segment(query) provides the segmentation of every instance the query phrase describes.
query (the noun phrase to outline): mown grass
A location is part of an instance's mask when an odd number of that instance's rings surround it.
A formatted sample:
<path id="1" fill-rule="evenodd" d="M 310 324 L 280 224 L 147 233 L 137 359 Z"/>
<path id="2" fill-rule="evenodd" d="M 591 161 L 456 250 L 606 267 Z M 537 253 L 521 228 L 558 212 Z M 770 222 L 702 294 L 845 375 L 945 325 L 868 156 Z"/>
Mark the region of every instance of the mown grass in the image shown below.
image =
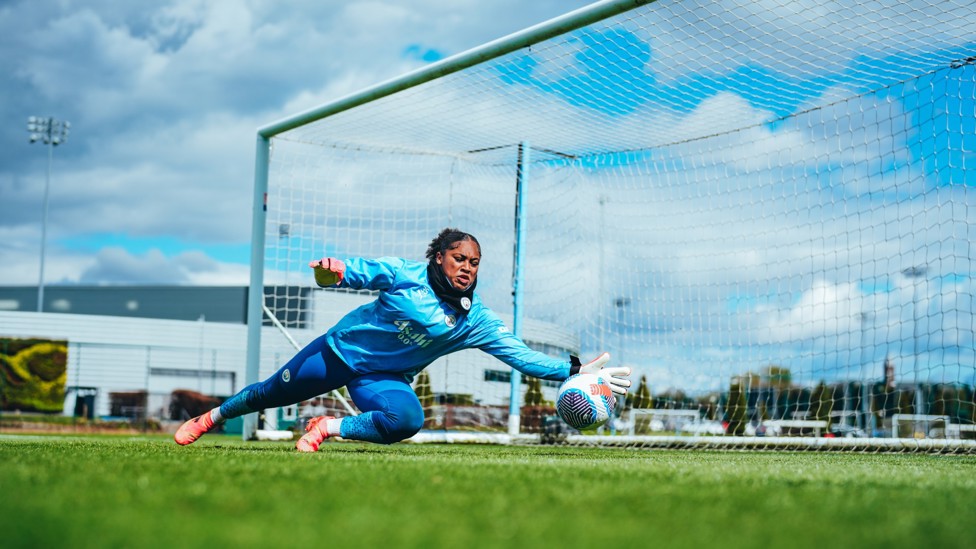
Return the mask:
<path id="1" fill-rule="evenodd" d="M 189 447 L 178 447 L 167 437 L 0 436 L 0 547 L 276 547 L 295 546 L 364 547 L 592 547 L 624 544 L 629 547 L 971 547 L 976 537 L 972 508 L 976 508 L 976 456 L 892 455 L 662 451 L 552 447 L 446 446 L 327 444 L 316 454 L 298 454 L 289 443 L 243 443 L 234 437 L 210 436 Z"/>

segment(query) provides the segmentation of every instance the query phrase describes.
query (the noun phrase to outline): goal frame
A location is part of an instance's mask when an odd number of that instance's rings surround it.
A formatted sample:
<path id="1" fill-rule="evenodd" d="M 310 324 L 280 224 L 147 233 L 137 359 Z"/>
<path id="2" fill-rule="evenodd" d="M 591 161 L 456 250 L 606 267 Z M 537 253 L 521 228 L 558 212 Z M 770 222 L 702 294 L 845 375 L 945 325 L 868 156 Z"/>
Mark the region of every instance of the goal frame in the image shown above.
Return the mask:
<path id="1" fill-rule="evenodd" d="M 298 346 L 286 328 L 276 321 L 276 314 L 267 307 L 264 289 L 266 282 L 283 273 L 289 281 L 281 285 L 289 289 L 309 290 L 311 282 L 306 282 L 304 263 L 295 263 L 295 258 L 332 247 L 332 242 L 357 242 L 358 241 L 332 235 L 317 241 L 309 239 L 300 252 L 292 256 L 304 244 L 299 239 L 285 240 L 287 248 L 276 248 L 274 227 L 284 230 L 287 238 L 289 227 L 306 226 L 306 234 L 317 232 L 323 226 L 325 231 L 334 230 L 333 219 L 337 225 L 344 219 L 344 210 L 338 204 L 345 204 L 343 184 L 350 184 L 332 171 L 341 172 L 356 155 L 379 154 L 384 158 L 398 154 L 424 156 L 444 156 L 463 166 L 470 153 L 485 154 L 487 151 L 505 150 L 505 156 L 491 156 L 493 169 L 502 166 L 501 178 L 491 178 L 490 192 L 504 197 L 504 203 L 492 204 L 495 209 L 481 209 L 476 216 L 465 221 L 476 225 L 480 219 L 502 219 L 493 228 L 495 236 L 501 236 L 507 246 L 502 254 L 494 253 L 493 257 L 501 256 L 506 265 L 512 260 L 511 280 L 506 277 L 489 276 L 488 282 L 495 281 L 506 295 L 493 295 L 495 302 L 511 308 L 510 322 L 516 336 L 523 336 L 523 324 L 532 337 L 533 312 L 523 308 L 523 300 L 533 304 L 550 297 L 545 290 L 536 292 L 536 286 L 523 296 L 524 262 L 529 264 L 529 279 L 532 282 L 533 256 L 523 258 L 525 239 L 532 239 L 538 234 L 549 235 L 545 229 L 525 233 L 525 220 L 528 218 L 535 228 L 535 219 L 567 218 L 584 219 L 578 212 L 575 216 L 563 216 L 564 211 L 544 206 L 541 201 L 532 203 L 532 214 L 543 210 L 542 216 L 529 218 L 526 212 L 526 184 L 531 166 L 536 182 L 542 183 L 542 187 L 552 182 L 551 166 L 556 165 L 582 173 L 591 168 L 601 174 L 615 170 L 618 162 L 622 165 L 634 164 L 634 172 L 612 173 L 610 177 L 620 176 L 616 181 L 644 175 L 640 170 L 661 178 L 658 185 L 642 180 L 633 186 L 649 195 L 664 191 L 664 196 L 638 197 L 641 200 L 630 205 L 666 205 L 669 199 L 677 204 L 690 201 L 694 192 L 704 193 L 705 198 L 721 195 L 727 205 L 745 204 L 735 200 L 752 199 L 746 192 L 734 193 L 744 189 L 752 189 L 752 181 L 745 181 L 748 176 L 758 179 L 763 189 L 772 189 L 772 185 L 792 181 L 799 184 L 793 195 L 773 193 L 772 198 L 785 202 L 791 197 L 786 210 L 767 215 L 789 218 L 790 222 L 770 225 L 795 229 L 793 224 L 800 223 L 800 227 L 825 226 L 820 233 L 808 237 L 785 233 L 790 238 L 771 239 L 772 249 L 768 257 L 776 259 L 775 253 L 806 245 L 812 248 L 802 258 L 781 260 L 782 272 L 774 279 L 782 282 L 769 282 L 760 275 L 744 274 L 727 282 L 713 282 L 712 287 L 717 288 L 713 293 L 706 284 L 695 278 L 687 285 L 669 283 L 666 276 L 671 270 L 654 264 L 658 260 L 685 258 L 663 249 L 663 245 L 698 243 L 682 238 L 659 237 L 659 240 L 640 240 L 636 257 L 653 267 L 632 267 L 626 273 L 661 274 L 660 284 L 652 280 L 652 286 L 660 289 L 651 299 L 637 292 L 636 308 L 650 302 L 651 310 L 644 309 L 628 314 L 626 308 L 630 305 L 630 298 L 604 295 L 602 266 L 597 277 L 601 286 L 591 292 L 596 298 L 615 297 L 604 304 L 612 302 L 614 308 L 598 307 L 594 316 L 592 303 L 586 302 L 554 321 L 575 327 L 582 325 L 578 319 L 586 319 L 584 330 L 589 337 L 580 337 L 592 346 L 605 347 L 604 335 L 610 333 L 617 337 L 616 348 L 621 349 L 620 362 L 623 363 L 623 351 L 628 345 L 624 344 L 638 338 L 626 329 L 645 329 L 637 334 L 644 339 L 637 343 L 650 343 L 648 332 L 657 327 L 655 315 L 675 309 L 673 303 L 685 301 L 697 305 L 696 299 L 728 298 L 724 305 L 726 312 L 703 308 L 687 314 L 704 319 L 717 318 L 714 322 L 703 321 L 684 331 L 683 335 L 652 340 L 657 346 L 649 351 L 644 347 L 645 359 L 631 360 L 638 368 L 646 366 L 656 377 L 650 383 L 659 390 L 668 386 L 668 399 L 673 399 L 679 411 L 673 413 L 690 417 L 701 413 L 699 418 L 709 420 L 709 429 L 675 433 L 676 436 L 664 436 L 664 433 L 638 435 L 625 429 L 611 429 L 611 434 L 566 434 L 566 431 L 558 432 L 554 439 L 549 416 L 541 426 L 546 430 L 541 436 L 533 430 L 541 427 L 535 423 L 538 419 L 530 411 L 521 412 L 522 374 L 513 370 L 509 379 L 489 378 L 487 375 L 483 381 L 502 383 L 493 386 L 510 394 L 507 401 L 500 397 L 484 407 L 491 408 L 493 413 L 465 426 L 480 432 L 449 432 L 449 422 L 440 422 L 440 419 L 428 425 L 443 426 L 445 433 L 425 431 L 410 440 L 435 442 L 551 443 L 553 440 L 580 445 L 639 446 L 644 448 L 741 448 L 741 449 L 787 449 L 787 450 L 843 449 L 848 451 L 934 451 L 934 452 L 976 452 L 976 440 L 962 440 L 962 430 L 971 435 L 976 426 L 969 424 L 973 414 L 964 415 L 959 407 L 952 412 L 955 423 L 946 422 L 946 437 L 937 440 L 899 438 L 898 423 L 902 419 L 897 412 L 929 410 L 926 392 L 939 383 L 966 383 L 943 375 L 942 379 L 930 377 L 928 390 L 921 387 L 927 380 L 919 376 L 919 338 L 926 334 L 919 331 L 919 284 L 927 283 L 923 278 L 927 266 L 904 268 L 886 263 L 912 261 L 917 264 L 918 249 L 913 244 L 903 246 L 896 256 L 860 251 L 871 248 L 871 228 L 887 227 L 887 223 L 902 222 L 907 217 L 922 215 L 913 209 L 913 197 L 905 198 L 906 211 L 895 216 L 864 217 L 877 224 L 861 228 L 861 217 L 822 212 L 833 199 L 816 192 L 817 189 L 830 188 L 837 183 L 840 190 L 850 185 L 851 199 L 867 201 L 871 209 L 865 210 L 866 213 L 880 210 L 871 199 L 873 192 L 881 196 L 893 190 L 902 193 L 917 190 L 918 181 L 929 183 L 930 174 L 925 168 L 915 168 L 916 163 L 910 158 L 911 147 L 918 145 L 912 140 L 912 133 L 931 129 L 922 125 L 936 126 L 937 115 L 916 107 L 902 107 L 898 101 L 914 100 L 928 106 L 930 111 L 940 108 L 942 95 L 933 94 L 924 101 L 918 97 L 919 89 L 927 86 L 940 90 L 954 84 L 964 86 L 976 82 L 976 76 L 954 77 L 943 75 L 939 82 L 933 74 L 965 68 L 967 65 L 976 65 L 976 56 L 970 55 L 976 36 L 964 43 L 962 48 L 948 47 L 943 51 L 901 49 L 893 45 L 890 49 L 879 48 L 872 60 L 886 62 L 900 54 L 900 58 L 915 61 L 906 64 L 906 69 L 889 77 L 887 73 L 881 77 L 868 69 L 853 86 L 846 87 L 846 80 L 837 75 L 848 77 L 847 69 L 861 76 L 860 65 L 841 64 L 843 70 L 821 73 L 819 70 L 808 70 L 809 60 L 798 61 L 800 76 L 823 76 L 828 84 L 838 87 L 832 93 L 807 90 L 809 104 L 789 104 L 789 101 L 783 101 L 787 106 L 773 102 L 753 105 L 749 94 L 756 90 L 746 84 L 744 90 L 726 90 L 720 86 L 708 89 L 716 95 L 726 94 L 716 108 L 715 103 L 697 120 L 692 122 L 706 129 L 699 134 L 686 127 L 674 135 L 670 132 L 649 139 L 642 133 L 634 140 L 635 130 L 648 115 L 661 115 L 655 109 L 653 100 L 648 100 L 646 111 L 638 111 L 639 117 L 626 119 L 623 124 L 600 124 L 604 119 L 598 117 L 581 117 L 587 128 L 599 128 L 605 132 L 588 134 L 587 148 L 593 142 L 600 142 L 602 149 L 584 148 L 582 153 L 574 140 L 551 139 L 545 132 L 535 132 L 526 124 L 501 127 L 503 140 L 496 141 L 496 134 L 476 131 L 482 118 L 457 116 L 453 109 L 466 108 L 470 103 L 479 107 L 494 105 L 468 90 L 487 89 L 493 93 L 496 79 L 502 86 L 516 87 L 506 78 L 497 78 L 493 71 L 500 67 L 509 68 L 506 57 L 510 55 L 517 61 L 510 64 L 517 65 L 524 60 L 530 65 L 537 62 L 550 71 L 539 77 L 540 81 L 551 78 L 562 84 L 560 69 L 566 66 L 577 69 L 576 61 L 584 70 L 586 61 L 579 59 L 589 53 L 587 39 L 595 36 L 593 43 L 602 45 L 615 40 L 600 35 L 599 31 L 590 34 L 591 29 L 584 28 L 593 25 L 595 28 L 615 30 L 632 25 L 644 34 L 637 33 L 639 44 L 646 44 L 650 53 L 652 29 L 660 28 L 660 23 L 651 15 L 671 11 L 672 17 L 658 18 L 683 30 L 696 4 L 677 5 L 687 7 L 688 12 L 672 11 L 672 7 L 661 4 L 649 8 L 654 0 L 605 0 L 259 128 L 256 135 L 253 207 L 252 209 L 251 261 L 250 262 L 250 291 L 247 300 L 247 345 L 245 383 L 256 383 L 262 371 L 281 358 L 276 356 L 273 362 L 268 359 L 268 351 L 285 352 L 275 347 L 274 336 L 262 346 L 262 338 L 269 338 L 270 331 L 262 330 L 270 321 L 296 349 Z M 891 307 L 890 300 L 867 301 L 873 294 L 887 296 L 890 292 L 904 290 L 884 276 L 884 273 L 898 273 L 907 281 L 905 288 L 911 288 L 911 319 L 902 314 L 883 315 L 892 326 L 906 326 L 911 322 L 914 347 L 902 355 L 916 357 L 912 366 L 913 379 L 904 383 L 908 389 L 896 385 L 895 367 L 893 362 L 889 371 L 888 359 L 885 359 L 883 383 L 887 391 L 884 396 L 877 392 L 882 385 L 878 377 L 872 377 L 867 364 L 878 360 L 877 348 L 892 341 L 903 345 L 907 339 L 895 332 L 891 340 L 881 340 L 873 334 L 883 330 L 885 324 L 880 320 L 883 307 Z M 701 400 L 697 401 L 697 409 L 684 409 L 696 405 L 694 398 L 686 398 L 681 388 L 682 378 L 674 382 L 677 387 L 664 384 L 686 375 L 683 369 L 697 359 L 709 365 L 707 372 L 711 384 L 723 378 L 713 375 L 717 369 L 721 375 L 728 375 L 731 369 L 731 385 L 728 392 L 711 392 L 711 404 Z M 574 187 L 576 180 L 560 179 L 548 191 L 557 187 L 557 191 L 575 197 L 564 202 L 555 202 L 556 207 L 600 204 L 594 216 L 599 216 L 600 234 L 592 239 L 599 245 L 599 265 L 604 265 L 604 226 L 617 226 L 618 231 L 624 223 L 604 223 L 604 203 L 608 199 L 599 185 Z M 406 209 L 400 205 L 386 208 L 427 225 L 421 231 L 414 230 L 410 247 L 375 256 L 371 252 L 348 247 L 349 256 L 380 257 L 381 255 L 408 257 L 431 224 L 441 219 L 453 220 L 455 209 L 437 210 L 430 207 L 431 215 L 416 215 L 422 206 L 415 204 Z M 412 144 L 402 149 L 404 141 L 387 140 L 383 134 L 389 120 L 409 131 L 415 128 L 432 129 L 448 144 L 442 151 L 437 140 L 421 141 L 429 146 Z M 760 45 L 752 51 L 757 59 L 766 59 L 770 52 L 789 52 L 794 44 L 775 38 L 776 34 L 755 19 L 767 11 L 761 7 L 750 21 L 764 32 L 762 39 L 755 40 Z M 787 141 L 783 148 L 770 147 L 769 158 L 761 149 L 778 136 L 775 131 L 764 131 L 769 127 L 807 124 L 807 129 L 823 130 L 818 140 L 792 128 L 794 135 L 783 134 L 799 141 Z M 684 67 L 687 56 L 675 55 L 667 50 L 667 37 L 676 38 L 666 28 L 654 50 L 669 52 L 661 55 L 664 60 L 678 60 L 669 64 L 637 66 L 640 75 L 668 74 L 658 69 L 660 66 Z M 312 184 L 302 188 L 316 192 L 333 192 L 332 181 L 338 181 L 338 193 L 324 199 L 307 195 L 298 202 L 290 201 L 286 194 L 288 192 L 288 177 L 297 181 L 311 181 Z M 739 101 L 754 111 L 763 111 L 756 115 L 746 109 L 741 124 L 737 117 L 728 126 L 715 129 L 707 124 L 717 113 L 726 111 L 720 107 L 730 108 L 733 113 L 739 105 L 729 101 Z M 551 115 L 558 130 L 564 106 L 581 107 L 574 102 L 576 95 L 555 96 L 559 101 L 548 104 L 544 96 L 538 113 Z M 316 211 L 315 226 L 282 215 L 281 219 L 289 222 L 278 225 L 279 205 L 297 204 L 296 211 L 304 207 Z M 378 187 L 391 181 L 382 168 L 367 163 L 370 168 L 347 177 L 357 185 L 364 181 Z M 523 100 L 525 96 L 532 102 L 522 101 L 521 106 L 510 110 L 519 116 L 536 107 L 539 95 L 526 94 L 523 88 L 510 92 L 507 87 L 498 96 L 503 100 Z M 459 94 L 465 102 L 443 103 L 449 107 L 440 118 L 433 108 L 442 105 L 423 98 L 428 90 L 434 89 L 436 98 L 446 87 L 448 91 L 462 90 Z M 633 60 L 636 66 L 649 60 L 622 49 L 624 54 L 608 55 L 609 63 L 599 64 L 600 70 L 627 69 L 627 62 Z M 684 122 L 683 104 L 677 97 L 664 97 L 661 122 L 673 121 Z M 694 355 L 698 351 L 720 351 L 735 347 L 748 350 L 745 359 L 735 364 L 723 359 L 714 359 L 718 366 L 714 366 L 704 352 Z M 635 95 L 634 88 L 648 92 L 648 97 L 656 98 L 654 86 L 631 88 L 617 85 L 616 94 L 602 97 L 602 105 L 612 110 L 626 94 Z M 748 73 L 750 66 L 724 55 L 710 59 L 714 64 L 702 64 L 704 67 L 728 68 L 731 74 L 744 69 Z M 963 193 L 959 205 L 973 204 L 970 195 L 966 197 L 966 186 L 972 179 L 946 168 L 944 179 L 951 175 L 956 178 L 954 191 Z M 727 331 L 722 319 L 731 318 L 737 326 L 754 330 L 740 340 L 721 341 Z M 959 29 L 952 23 L 958 15 L 943 10 L 942 15 L 953 19 L 935 18 L 930 30 L 950 32 Z M 771 166 L 786 171 L 782 176 L 760 177 L 765 174 L 750 163 L 754 158 L 771 160 Z M 944 155 L 950 169 L 952 155 L 966 153 L 966 147 L 944 143 L 931 155 Z M 352 219 L 369 223 L 367 239 L 372 238 L 377 228 L 371 223 L 386 218 L 376 209 Z M 939 227 L 944 223 L 960 223 L 973 236 L 973 225 L 956 214 L 935 218 Z M 802 375 L 790 381 L 790 364 L 779 365 L 776 361 L 800 358 L 800 364 L 806 364 L 806 370 L 799 370 Z M 243 438 L 251 440 L 256 432 L 257 416 L 254 413 L 244 417 Z M 668 231 L 677 231 L 686 226 L 665 216 L 666 219 L 655 228 L 667 235 Z M 925 262 L 961 260 L 962 252 L 950 250 L 936 258 L 926 257 Z M 868 130 L 875 129 L 858 143 L 848 137 L 859 122 Z M 437 122 L 424 127 L 423 118 L 400 115 L 411 111 L 411 105 L 432 116 L 430 120 Z M 697 42 L 689 47 L 679 34 L 673 43 L 672 50 L 694 53 Z M 819 155 L 817 158 L 793 157 L 793 150 L 800 150 L 799 146 L 811 146 Z M 772 233 L 768 227 L 741 233 L 741 236 L 769 238 Z M 725 411 L 725 424 L 721 427 L 728 432 L 716 437 L 712 428 L 721 418 L 715 413 Z M 883 434 L 887 430 L 881 426 L 882 438 L 878 438 L 875 421 L 891 422 L 894 436 Z M 705 167 L 696 170 L 679 166 L 687 157 L 691 164 L 701 155 Z M 272 264 L 276 261 L 275 250 L 285 250 L 281 256 L 291 260 L 279 271 Z M 359 202 L 369 202 L 379 195 L 370 186 L 358 197 Z M 844 271 L 862 268 L 870 260 L 873 264 L 883 264 L 879 269 L 868 269 L 856 276 Z M 798 321 L 783 315 L 794 310 L 794 307 L 806 307 L 807 311 Z M 901 401 L 908 390 L 916 391 L 917 406 Z M 428 181 L 439 181 L 443 171 L 421 172 Z M 366 130 L 362 134 L 352 130 L 350 122 L 366 121 Z M 853 40 L 850 48 L 843 53 L 861 54 L 861 41 Z M 295 147 L 318 147 L 305 156 L 288 154 L 295 152 Z M 898 172 L 895 176 L 886 162 L 897 164 L 904 171 L 915 170 L 909 175 Z M 577 350 L 560 346 L 560 351 L 568 350 L 582 357 L 586 349 L 577 342 Z M 799 275 L 795 265 L 809 261 L 814 264 L 810 271 L 803 270 Z M 449 177 L 446 177 L 451 187 L 448 196 L 453 196 L 455 171 L 453 165 Z M 453 88 L 458 82 L 484 84 L 476 88 Z M 533 80 L 530 92 L 551 92 Z M 392 182 L 402 188 L 400 176 L 411 171 L 396 172 Z M 689 255 L 690 259 L 707 255 L 708 248 L 692 249 L 699 256 Z M 964 279 L 971 274 L 963 267 L 963 275 L 949 269 L 949 274 Z M 847 121 L 848 133 L 833 132 L 833 126 L 842 126 Z M 774 376 L 773 368 L 787 371 L 785 380 Z M 799 299 L 801 292 L 811 302 L 787 303 L 790 299 Z M 880 40 L 871 41 L 870 27 L 864 34 L 868 44 L 883 43 Z M 593 114 L 585 109 L 570 110 L 569 115 Z M 912 116 L 925 114 L 928 118 L 913 125 Z M 732 32 L 720 24 L 702 27 Z M 802 360 L 820 360 L 819 370 Z M 754 259 L 765 266 L 767 257 L 761 253 Z M 714 230 L 719 223 L 709 220 L 703 226 Z M 939 372 L 939 365 L 927 364 L 928 372 Z M 462 176 L 457 181 L 471 182 L 470 176 L 461 170 Z M 946 314 L 941 310 L 925 314 L 926 318 Z M 803 343 L 810 347 L 801 352 L 795 350 L 796 345 Z M 576 89 L 589 94 L 591 90 L 585 83 Z M 867 242 L 859 245 L 843 245 L 862 238 Z M 630 409 L 631 420 L 640 413 L 654 414 Z M 577 273 L 575 263 L 562 272 Z M 931 327 L 932 320 L 926 320 L 929 330 L 941 330 L 941 326 Z M 853 29 L 858 31 L 871 25 L 858 23 Z M 640 82 L 640 77 L 627 81 L 627 87 Z M 856 204 L 851 209 L 857 216 L 863 211 Z M 755 149 L 738 149 L 744 143 L 754 145 Z M 465 145 L 452 150 L 453 139 Z M 727 180 L 730 182 L 726 189 L 715 186 Z M 576 295 L 588 295 L 589 288 L 576 292 Z M 739 167 L 727 157 L 744 161 Z M 865 349 L 872 348 L 874 356 L 865 356 Z M 710 36 L 707 31 L 686 36 Z M 946 201 L 950 205 L 957 203 L 955 195 Z M 791 88 L 774 88 L 788 95 Z M 482 297 L 489 295 L 486 287 L 480 288 Z M 838 292 L 838 295 L 822 295 L 815 292 Z M 754 368 L 766 368 L 768 373 L 751 371 Z M 852 12 L 838 10 L 839 15 L 849 16 Z M 689 150 L 704 142 L 701 151 Z M 507 430 L 502 423 L 507 408 Z M 765 307 L 766 316 L 754 314 Z M 440 171 L 445 167 L 432 162 L 428 166 L 436 166 Z M 438 393 L 438 398 L 450 396 L 449 392 Z M 937 55 L 931 63 L 924 55 Z M 885 103 L 900 105 L 886 110 Z M 790 155 L 782 159 L 772 158 L 772 155 Z M 713 244 L 726 236 L 710 238 Z M 834 264 L 825 258 L 842 258 Z M 690 349 L 686 355 L 673 349 Z M 866 345 L 867 334 L 872 334 L 870 345 Z M 669 123 L 658 124 L 657 127 L 670 128 Z M 954 138 L 960 130 L 948 130 Z M 944 403 L 955 397 L 939 397 Z M 698 210 L 686 209 L 677 211 L 697 213 Z M 966 97 L 956 90 L 960 102 Z M 346 156 L 333 157 L 333 150 Z M 952 187 L 952 181 L 943 181 L 946 187 Z M 924 189 L 919 195 L 924 199 L 928 195 Z M 918 416 L 910 419 L 921 420 L 930 416 Z M 821 310 L 829 304 L 837 309 Z M 513 106 L 500 100 L 505 109 Z M 846 206 L 847 196 L 838 201 Z M 711 275 L 718 267 L 703 272 Z M 328 252 L 343 258 L 342 252 Z M 750 324 L 750 318 L 757 318 L 757 324 Z M 511 284 L 511 302 L 508 297 L 509 283 Z M 634 217 L 637 207 L 627 213 Z M 277 160 L 272 164 L 272 148 Z M 619 198 L 619 193 L 613 199 L 615 207 Z M 590 280 L 578 275 L 574 280 Z M 485 107 L 485 113 L 498 114 Z M 468 188 L 478 190 L 477 182 Z M 703 190 L 697 191 L 695 185 L 703 185 Z M 790 215 L 799 214 L 796 223 Z M 519 413 L 526 413 L 524 424 Z M 533 186 L 530 199 L 536 198 Z M 585 241 L 575 234 L 576 242 Z M 859 21 L 858 17 L 847 17 L 849 20 Z M 597 80 L 605 75 L 597 71 Z M 693 189 L 684 197 L 684 189 Z M 696 216 L 688 216 L 702 225 Z M 279 187 L 279 173 L 284 174 Z M 514 217 L 509 218 L 514 203 Z M 346 411 L 356 413 L 346 404 Z M 548 222 L 549 229 L 558 225 Z M 523 83 L 515 76 L 516 85 Z M 852 254 L 847 260 L 842 253 Z M 964 183 L 961 186 L 957 180 L 961 177 Z M 774 348 L 775 345 L 783 345 L 784 349 Z M 708 99 L 714 97 L 701 91 Z M 820 384 L 814 388 L 818 375 Z M 808 166 L 802 161 L 813 160 Z M 480 115 L 481 109 L 471 109 Z M 535 120 L 532 116 L 526 117 L 530 122 Z M 822 151 L 817 146 L 827 144 Z M 862 108 L 860 101 L 869 103 Z M 743 247 L 744 251 L 751 252 L 751 248 Z M 512 220 L 514 220 L 514 235 L 512 234 Z M 768 325 L 760 321 L 776 322 Z M 859 118 L 859 113 L 870 120 Z M 577 131 L 581 126 L 570 126 Z M 970 402 L 971 392 L 965 397 Z M 379 114 L 379 117 L 370 118 L 370 115 Z M 751 368 L 742 374 L 742 368 Z M 674 192 L 674 196 L 666 195 L 667 192 Z M 718 32 L 719 37 L 729 36 Z M 404 99 L 411 102 L 394 102 Z M 711 42 L 702 47 L 712 47 Z M 393 110 L 383 111 L 393 105 Z M 508 72 L 500 71 L 507 78 Z M 900 310 L 907 311 L 906 304 Z M 323 328 L 329 323 L 315 327 Z M 444 87 L 439 87 L 444 78 Z M 756 138 L 756 143 L 747 140 Z M 962 290 L 961 295 L 966 295 L 966 290 Z M 368 135 L 371 139 L 360 139 Z M 297 166 L 306 171 L 299 172 Z M 799 173 L 788 173 L 790 169 Z M 729 216 L 734 222 L 738 218 Z M 791 434 L 800 436 L 778 436 Z M 694 68 L 689 72 L 696 75 Z M 748 36 L 741 43 L 747 43 Z M 746 56 L 746 59 L 753 59 L 753 56 Z M 618 121 L 611 117 L 610 122 Z"/>
<path id="2" fill-rule="evenodd" d="M 247 348 L 245 378 L 246 385 L 259 382 L 261 334 L 264 312 L 264 278 L 266 209 L 271 153 L 271 139 L 277 135 L 304 125 L 465 69 L 523 48 L 535 43 L 572 31 L 643 5 L 650 4 L 657 0 L 606 0 L 579 9 L 442 60 L 336 100 L 286 118 L 259 128 L 256 135 L 254 176 L 252 200 L 252 219 L 249 291 L 247 305 Z M 248 414 L 243 421 L 243 438 L 250 441 L 257 431 L 257 414 Z M 509 423 L 510 434 L 518 425 L 518 409 L 514 398 Z M 512 375 L 512 395 L 517 394 L 521 376 Z M 515 325 L 520 324 L 516 310 Z"/>

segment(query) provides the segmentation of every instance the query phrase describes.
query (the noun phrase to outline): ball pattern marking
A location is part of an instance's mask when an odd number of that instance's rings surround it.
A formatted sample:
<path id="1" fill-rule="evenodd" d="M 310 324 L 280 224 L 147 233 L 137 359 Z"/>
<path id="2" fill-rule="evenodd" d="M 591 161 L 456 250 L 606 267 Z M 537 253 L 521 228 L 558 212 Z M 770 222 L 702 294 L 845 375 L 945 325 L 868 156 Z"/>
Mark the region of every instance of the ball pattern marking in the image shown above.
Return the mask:
<path id="1" fill-rule="evenodd" d="M 567 379 L 561 386 L 558 393 L 556 405 L 558 413 L 565 423 L 578 430 L 582 430 L 595 428 L 606 422 L 613 413 L 616 404 L 616 400 L 608 383 L 597 375 L 593 374 L 576 374 Z"/>
<path id="2" fill-rule="evenodd" d="M 589 396 L 579 389 L 569 389 L 558 402 L 558 413 L 568 424 L 577 429 L 584 428 L 594 423 L 597 419 L 597 415 L 592 401 Z"/>

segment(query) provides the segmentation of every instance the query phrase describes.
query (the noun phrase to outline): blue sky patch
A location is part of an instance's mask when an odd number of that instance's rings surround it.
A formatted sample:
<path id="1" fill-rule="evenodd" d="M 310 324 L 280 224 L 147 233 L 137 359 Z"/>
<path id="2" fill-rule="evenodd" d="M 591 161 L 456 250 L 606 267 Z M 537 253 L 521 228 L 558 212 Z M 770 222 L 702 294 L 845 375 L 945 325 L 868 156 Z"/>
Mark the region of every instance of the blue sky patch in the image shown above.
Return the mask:
<path id="1" fill-rule="evenodd" d="M 427 63 L 431 63 L 439 61 L 445 57 L 443 53 L 437 50 L 431 48 L 427 48 L 419 44 L 412 44 L 405 47 L 402 54 L 405 58 L 418 60 Z"/>
<path id="2" fill-rule="evenodd" d="M 200 251 L 218 261 L 229 263 L 248 264 L 250 260 L 250 245 L 246 243 L 236 244 L 207 244 L 194 241 L 186 241 L 170 236 L 136 237 L 120 234 L 88 234 L 59 239 L 58 244 L 67 249 L 89 253 L 95 253 L 106 247 L 120 247 L 134 255 L 142 255 L 152 250 L 157 250 L 170 258 L 186 252 L 195 250 Z"/>

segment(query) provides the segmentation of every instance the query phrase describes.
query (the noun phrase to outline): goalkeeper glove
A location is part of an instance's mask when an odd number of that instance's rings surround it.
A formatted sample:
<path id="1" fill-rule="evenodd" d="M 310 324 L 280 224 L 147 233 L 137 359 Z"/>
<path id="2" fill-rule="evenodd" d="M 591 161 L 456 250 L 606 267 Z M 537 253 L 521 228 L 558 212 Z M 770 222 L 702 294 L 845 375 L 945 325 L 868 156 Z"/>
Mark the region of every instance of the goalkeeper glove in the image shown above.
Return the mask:
<path id="1" fill-rule="evenodd" d="M 334 258 L 324 258 L 320 260 L 314 260 L 309 263 L 309 267 L 314 268 L 314 275 L 316 283 L 321 287 L 333 286 L 341 283 L 344 278 L 345 265 L 341 260 Z"/>
<path id="2" fill-rule="evenodd" d="M 577 356 L 571 356 L 571 375 L 578 373 L 596 374 L 609 384 L 612 391 L 621 395 L 626 394 L 627 388 L 631 386 L 631 381 L 627 378 L 631 373 L 631 367 L 615 367 L 605 368 L 604 365 L 609 361 L 610 357 L 609 353 L 604 352 L 595 359 L 586 364 L 582 364 Z"/>

